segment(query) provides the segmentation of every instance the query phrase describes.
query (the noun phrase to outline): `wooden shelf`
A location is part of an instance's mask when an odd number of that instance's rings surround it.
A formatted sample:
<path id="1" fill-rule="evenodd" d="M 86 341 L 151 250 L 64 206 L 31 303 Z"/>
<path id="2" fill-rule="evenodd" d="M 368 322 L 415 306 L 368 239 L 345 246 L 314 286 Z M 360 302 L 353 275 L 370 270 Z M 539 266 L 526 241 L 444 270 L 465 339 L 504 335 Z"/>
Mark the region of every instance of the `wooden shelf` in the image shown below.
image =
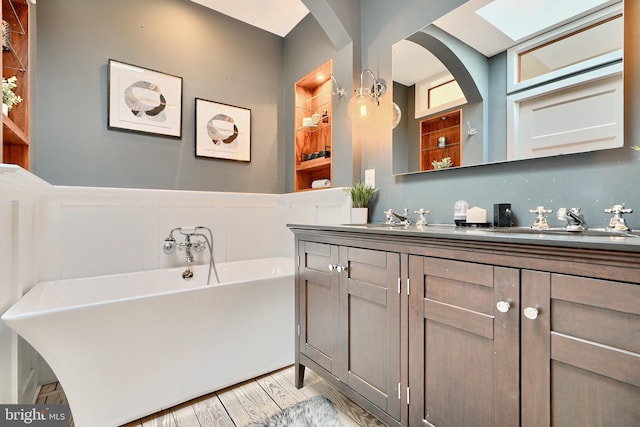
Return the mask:
<path id="1" fill-rule="evenodd" d="M 296 166 L 296 171 L 309 171 L 329 167 L 331 166 L 331 158 L 318 158 L 302 162 Z"/>
<path id="2" fill-rule="evenodd" d="M 4 115 L 2 116 L 3 136 L 3 144 L 12 145 L 20 145 L 29 146 L 29 138 L 21 128 L 16 125 L 8 116 Z"/>
<path id="3" fill-rule="evenodd" d="M 310 133 L 318 132 L 319 131 L 330 126 L 330 122 L 326 123 L 322 122 L 318 125 L 313 127 L 308 127 L 302 126 L 297 129 L 299 131 Z"/>
<path id="4" fill-rule="evenodd" d="M 313 70 L 298 81 L 295 87 L 295 145 L 294 162 L 295 166 L 294 179 L 294 191 L 310 191 L 313 181 L 323 179 L 332 180 L 332 159 L 328 157 L 302 161 L 307 155 L 323 151 L 331 151 L 332 145 L 332 82 L 331 78 L 332 72 L 332 61 L 330 60 Z M 304 127 L 302 123 L 316 113 L 324 117 L 317 127 Z"/>
<path id="5" fill-rule="evenodd" d="M 3 78 L 7 79 L 13 76 L 17 76 L 17 86 L 13 91 L 24 100 L 20 103 L 13 106 L 9 116 L 1 114 L 2 128 L 2 162 L 16 164 L 25 169 L 29 170 L 30 148 L 30 119 L 29 115 L 30 105 L 30 75 L 29 70 L 30 48 L 29 44 L 30 10 L 30 3 L 26 0 L 2 0 L 2 19 L 9 23 L 11 31 L 11 49 L 3 50 L 2 59 Z"/>
<path id="6" fill-rule="evenodd" d="M 421 170 L 434 170 L 433 161 L 442 161 L 445 157 L 449 157 L 452 162 L 452 167 L 457 167 L 461 165 L 462 158 L 461 135 L 462 110 L 457 110 L 424 119 L 420 123 L 420 162 Z M 447 141 L 441 146 L 438 139 L 442 137 Z"/>

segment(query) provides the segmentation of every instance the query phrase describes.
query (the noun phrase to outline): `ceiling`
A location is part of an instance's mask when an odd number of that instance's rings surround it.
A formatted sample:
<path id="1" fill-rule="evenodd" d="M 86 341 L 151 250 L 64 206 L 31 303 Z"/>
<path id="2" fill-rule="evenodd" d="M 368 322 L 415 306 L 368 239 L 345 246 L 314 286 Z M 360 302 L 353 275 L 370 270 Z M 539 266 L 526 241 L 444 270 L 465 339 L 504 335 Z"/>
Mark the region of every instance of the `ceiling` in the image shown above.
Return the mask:
<path id="1" fill-rule="evenodd" d="M 221 13 L 282 37 L 286 36 L 309 12 L 301 0 L 268 0 L 268 4 L 263 0 L 191 0 L 194 2 L 217 11 Z"/>

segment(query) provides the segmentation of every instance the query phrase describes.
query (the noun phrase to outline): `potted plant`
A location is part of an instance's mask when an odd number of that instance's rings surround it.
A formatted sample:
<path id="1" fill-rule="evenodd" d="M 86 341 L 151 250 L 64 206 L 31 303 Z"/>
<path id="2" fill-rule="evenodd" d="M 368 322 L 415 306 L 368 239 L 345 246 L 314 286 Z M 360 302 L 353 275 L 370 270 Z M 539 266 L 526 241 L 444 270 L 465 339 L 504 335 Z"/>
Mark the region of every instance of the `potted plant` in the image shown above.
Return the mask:
<path id="1" fill-rule="evenodd" d="M 366 224 L 368 217 L 368 205 L 377 190 L 377 189 L 369 185 L 358 182 L 352 184 L 352 186 L 347 188 L 347 190 L 350 196 L 352 205 L 351 212 L 351 223 L 356 224 Z"/>
<path id="2" fill-rule="evenodd" d="M 6 115 L 13 107 L 15 105 L 22 102 L 22 98 L 14 93 L 13 89 L 17 87 L 17 76 L 13 76 L 7 79 L 2 78 L 3 106 L 3 113 Z"/>

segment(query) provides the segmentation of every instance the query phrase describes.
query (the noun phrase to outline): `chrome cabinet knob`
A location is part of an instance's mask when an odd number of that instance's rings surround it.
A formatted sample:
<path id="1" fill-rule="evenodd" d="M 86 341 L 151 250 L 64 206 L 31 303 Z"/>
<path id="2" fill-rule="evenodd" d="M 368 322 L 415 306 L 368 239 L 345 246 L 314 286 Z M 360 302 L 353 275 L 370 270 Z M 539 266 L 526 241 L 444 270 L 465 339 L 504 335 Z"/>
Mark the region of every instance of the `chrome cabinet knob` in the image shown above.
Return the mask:
<path id="1" fill-rule="evenodd" d="M 506 313 L 510 310 L 511 306 L 511 303 L 507 301 L 498 301 L 496 305 L 497 310 L 502 313 Z"/>
<path id="2" fill-rule="evenodd" d="M 539 315 L 539 311 L 538 308 L 534 307 L 527 307 L 524 309 L 524 313 L 525 317 L 531 320 L 535 320 L 538 316 Z"/>
<path id="3" fill-rule="evenodd" d="M 337 266 L 332 264 L 328 264 L 330 265 L 328 267 L 329 271 L 333 271 L 335 270 Z"/>
<path id="4" fill-rule="evenodd" d="M 347 270 L 347 267 L 345 266 L 338 265 L 337 264 L 336 269 L 338 272 L 342 272 Z"/>

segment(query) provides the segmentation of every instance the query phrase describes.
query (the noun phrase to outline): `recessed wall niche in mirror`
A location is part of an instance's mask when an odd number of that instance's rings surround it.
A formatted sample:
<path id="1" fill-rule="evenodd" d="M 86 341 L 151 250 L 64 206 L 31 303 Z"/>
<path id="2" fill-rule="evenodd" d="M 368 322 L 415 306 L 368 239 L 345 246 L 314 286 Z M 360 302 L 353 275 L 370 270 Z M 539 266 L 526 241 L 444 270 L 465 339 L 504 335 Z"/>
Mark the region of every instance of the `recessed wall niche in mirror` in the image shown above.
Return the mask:
<path id="1" fill-rule="evenodd" d="M 463 5 L 415 33 L 393 45 L 393 101 L 401 109 L 401 120 L 393 130 L 393 174 L 401 174 L 584 152 L 623 146 L 623 0 L 575 0 L 563 2 L 564 10 L 553 4 L 554 0 L 470 0 Z"/>

